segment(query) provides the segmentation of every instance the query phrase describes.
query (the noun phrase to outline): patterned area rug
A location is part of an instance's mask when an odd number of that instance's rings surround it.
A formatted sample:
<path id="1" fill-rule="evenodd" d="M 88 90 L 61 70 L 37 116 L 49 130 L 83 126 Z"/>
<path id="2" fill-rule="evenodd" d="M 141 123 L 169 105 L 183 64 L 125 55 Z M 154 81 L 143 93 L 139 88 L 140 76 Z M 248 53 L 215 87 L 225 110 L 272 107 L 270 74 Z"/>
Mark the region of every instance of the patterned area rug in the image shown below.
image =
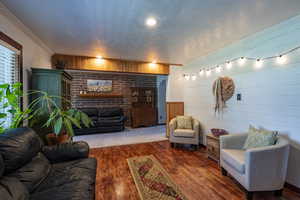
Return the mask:
<path id="1" fill-rule="evenodd" d="M 147 156 L 135 157 L 127 159 L 130 170 L 133 177 L 140 196 L 142 200 L 188 200 L 181 192 L 178 187 L 170 178 L 168 174 L 162 167 L 153 155 Z"/>

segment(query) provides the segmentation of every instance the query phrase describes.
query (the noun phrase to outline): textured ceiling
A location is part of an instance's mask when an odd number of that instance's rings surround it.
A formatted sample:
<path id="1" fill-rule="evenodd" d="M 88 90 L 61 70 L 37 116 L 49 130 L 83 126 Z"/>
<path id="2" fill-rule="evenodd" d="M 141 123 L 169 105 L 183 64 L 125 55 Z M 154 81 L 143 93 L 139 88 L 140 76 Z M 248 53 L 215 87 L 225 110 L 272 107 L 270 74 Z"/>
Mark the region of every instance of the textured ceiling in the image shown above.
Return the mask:
<path id="1" fill-rule="evenodd" d="M 162 62 L 185 63 L 196 57 L 200 57 L 242 38 L 285 20 L 300 13 L 300 0 L 294 0 L 177 0 L 0 0 L 6 6 L 50 48 L 57 53 L 94 56 L 99 55 L 106 57 L 141 60 L 157 60 Z M 151 15 L 158 19 L 158 26 L 151 29 L 144 26 L 144 20 Z"/>

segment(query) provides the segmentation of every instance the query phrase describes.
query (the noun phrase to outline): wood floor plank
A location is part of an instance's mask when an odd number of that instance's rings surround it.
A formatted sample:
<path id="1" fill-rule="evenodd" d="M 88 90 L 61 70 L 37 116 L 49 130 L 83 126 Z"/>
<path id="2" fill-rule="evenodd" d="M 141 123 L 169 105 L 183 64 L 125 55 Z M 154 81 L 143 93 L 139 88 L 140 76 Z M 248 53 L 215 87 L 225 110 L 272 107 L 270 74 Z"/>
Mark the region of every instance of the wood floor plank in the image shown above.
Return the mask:
<path id="1" fill-rule="evenodd" d="M 154 155 L 171 177 L 174 182 L 180 187 L 182 192 L 191 200 L 245 200 L 244 192 L 232 178 L 222 176 L 217 163 L 207 158 L 203 147 L 195 152 L 183 147 L 177 148 L 171 148 L 167 140 L 161 142 L 157 142 L 111 147 L 92 149 L 90 155 L 96 158 L 98 162 L 97 176 L 96 181 L 96 200 L 139 200 L 139 196 L 129 169 L 126 159 L 131 157 L 147 155 Z M 254 200 L 300 200 L 300 195 L 286 188 L 285 187 L 282 198 L 276 197 L 269 192 L 263 193 L 254 194 Z"/>

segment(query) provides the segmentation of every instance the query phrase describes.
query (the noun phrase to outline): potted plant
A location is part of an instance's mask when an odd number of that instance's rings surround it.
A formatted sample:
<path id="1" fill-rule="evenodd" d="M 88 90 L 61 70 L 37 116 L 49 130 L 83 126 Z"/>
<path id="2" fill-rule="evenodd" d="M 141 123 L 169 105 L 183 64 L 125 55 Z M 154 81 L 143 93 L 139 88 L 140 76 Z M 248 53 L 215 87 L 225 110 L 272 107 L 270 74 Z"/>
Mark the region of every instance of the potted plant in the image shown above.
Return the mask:
<path id="1" fill-rule="evenodd" d="M 49 95 L 45 92 L 38 91 L 34 91 L 29 94 L 36 96 L 35 97 L 30 106 L 33 111 L 34 109 L 34 116 L 31 121 L 31 126 L 37 123 L 42 125 L 44 127 L 50 128 L 53 132 L 46 135 L 46 139 L 48 144 L 53 145 L 58 143 L 62 143 L 70 141 L 74 135 L 74 127 L 80 128 L 85 127 L 89 127 L 93 124 L 89 117 L 83 112 L 79 110 L 71 108 L 72 109 L 63 109 L 56 104 L 56 99 L 63 98 L 59 96 L 53 96 Z"/>
<path id="2" fill-rule="evenodd" d="M 86 114 L 76 109 L 62 109 L 56 104 L 56 100 L 63 97 L 57 96 L 52 96 L 45 92 L 39 91 L 31 91 L 26 94 L 23 93 L 21 83 L 15 83 L 11 85 L 9 84 L 0 84 L 0 133 L 3 133 L 6 129 L 13 128 L 17 128 L 22 127 L 24 121 L 29 121 L 29 126 L 32 127 L 36 124 L 41 127 L 46 127 L 50 128 L 53 133 L 46 136 L 49 143 L 53 144 L 65 142 L 70 140 L 74 134 L 74 127 L 82 128 L 82 126 L 89 127 L 93 123 Z M 20 105 L 21 98 L 25 96 L 30 96 L 32 100 L 30 104 L 22 109 Z M 6 121 L 11 115 L 11 123 L 7 125 Z"/>
<path id="3" fill-rule="evenodd" d="M 92 123 L 88 116 L 84 113 L 78 110 L 74 109 L 62 110 L 59 108 L 55 108 L 50 114 L 49 118 L 45 124 L 46 127 L 51 127 L 53 130 L 54 134 L 48 134 L 47 137 L 48 141 L 53 144 L 53 140 L 55 144 L 55 139 L 53 138 L 57 138 L 57 142 L 60 143 L 64 143 L 69 141 L 74 135 L 74 129 L 73 131 L 74 126 L 79 127 L 77 128 L 82 128 L 82 125 L 86 127 L 88 127 L 93 124 Z"/>

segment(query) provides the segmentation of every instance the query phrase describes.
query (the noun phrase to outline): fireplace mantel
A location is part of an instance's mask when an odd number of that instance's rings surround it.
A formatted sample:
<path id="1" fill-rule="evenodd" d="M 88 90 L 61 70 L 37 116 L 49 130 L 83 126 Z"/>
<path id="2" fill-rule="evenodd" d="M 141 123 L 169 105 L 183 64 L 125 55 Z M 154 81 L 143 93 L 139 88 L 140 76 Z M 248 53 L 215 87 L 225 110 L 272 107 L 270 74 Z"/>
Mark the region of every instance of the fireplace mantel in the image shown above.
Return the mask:
<path id="1" fill-rule="evenodd" d="M 79 94 L 79 97 L 84 98 L 99 98 L 97 99 L 106 98 L 123 98 L 123 95 L 121 94 L 111 94 L 95 93 L 89 93 L 85 94 Z"/>

